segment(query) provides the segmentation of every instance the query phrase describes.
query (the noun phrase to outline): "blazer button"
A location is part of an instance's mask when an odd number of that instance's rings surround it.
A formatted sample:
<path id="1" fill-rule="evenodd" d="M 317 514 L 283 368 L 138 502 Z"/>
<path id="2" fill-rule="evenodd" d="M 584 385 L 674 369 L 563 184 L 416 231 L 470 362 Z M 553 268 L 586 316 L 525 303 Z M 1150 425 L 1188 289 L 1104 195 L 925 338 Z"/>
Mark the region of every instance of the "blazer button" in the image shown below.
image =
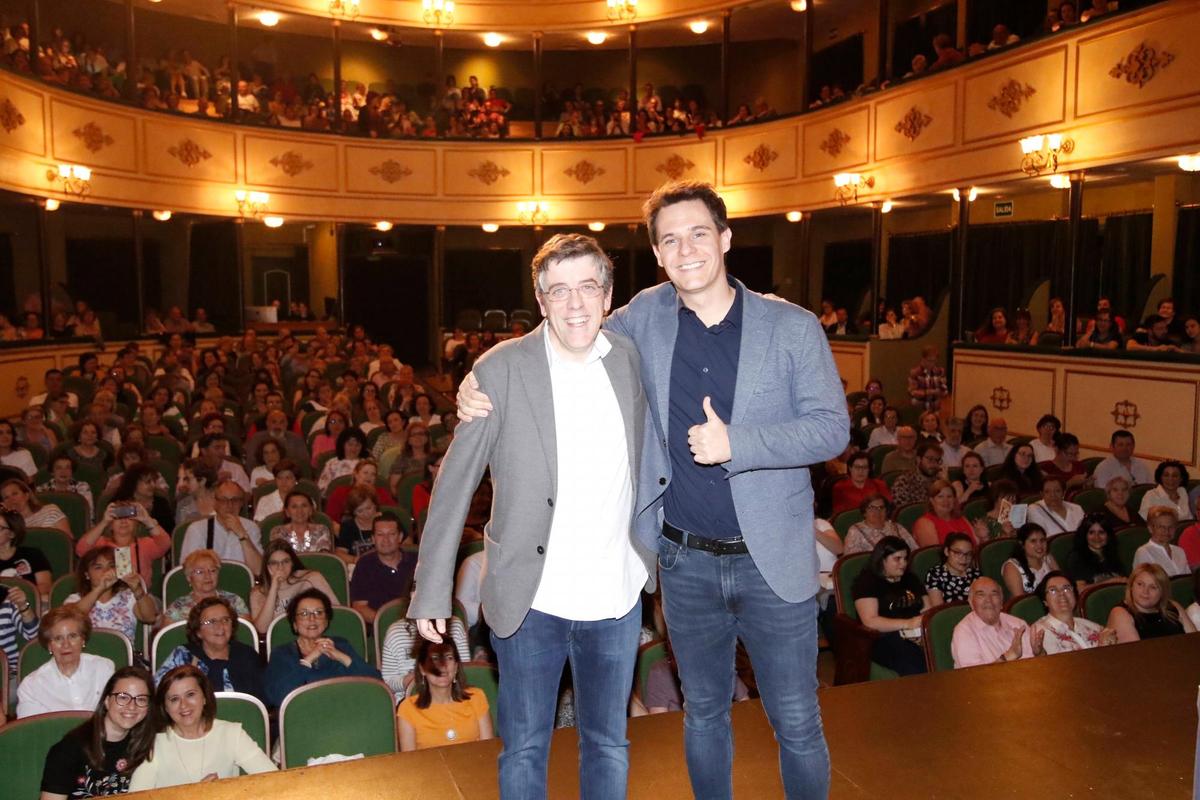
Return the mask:
<path id="1" fill-rule="evenodd" d="M 540 555 L 544 554 L 544 547 L 539 545 L 536 549 L 536 552 Z"/>
<path id="2" fill-rule="evenodd" d="M 552 498 L 547 498 L 547 500 L 548 506 L 553 507 L 554 503 Z"/>
<path id="3" fill-rule="evenodd" d="M 668 480 L 664 477 L 660 477 L 658 481 L 660 486 L 661 485 L 666 485 L 667 481 Z"/>

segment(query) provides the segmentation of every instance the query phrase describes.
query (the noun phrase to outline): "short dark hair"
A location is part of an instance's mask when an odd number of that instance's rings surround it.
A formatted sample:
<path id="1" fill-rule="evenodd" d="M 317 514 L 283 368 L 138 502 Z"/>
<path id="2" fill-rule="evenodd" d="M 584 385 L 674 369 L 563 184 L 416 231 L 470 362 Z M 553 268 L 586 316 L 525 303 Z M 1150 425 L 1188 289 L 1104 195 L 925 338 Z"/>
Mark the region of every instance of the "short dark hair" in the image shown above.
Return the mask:
<path id="1" fill-rule="evenodd" d="M 321 590 L 314 588 L 310 588 L 294 596 L 287 606 L 287 616 L 291 629 L 296 633 L 295 624 L 299 604 L 306 599 L 317 599 L 322 605 L 327 623 L 332 620 L 333 607 L 329 598 Z"/>
<path id="2" fill-rule="evenodd" d="M 1110 438 L 1110 446 L 1115 444 L 1118 439 L 1127 438 L 1135 441 L 1135 437 L 1130 431 L 1122 429 L 1117 429 L 1112 434 Z"/>
<path id="3" fill-rule="evenodd" d="M 300 466 L 294 461 L 288 458 L 281 458 L 276 464 L 271 473 L 276 476 L 282 472 L 291 472 L 298 480 L 301 476 Z"/>
<path id="4" fill-rule="evenodd" d="M 1183 487 L 1185 491 L 1190 478 L 1186 467 L 1180 462 L 1176 460 L 1164 460 L 1158 464 L 1155 470 L 1154 477 L 1156 484 L 1161 484 L 1162 480 L 1162 476 L 1166 469 L 1173 467 L 1178 468 L 1181 478 Z"/>
<path id="5" fill-rule="evenodd" d="M 174 668 L 163 676 L 155 691 L 155 706 L 160 730 L 165 731 L 172 723 L 166 711 L 167 694 L 173 683 L 188 678 L 194 678 L 204 694 L 205 702 L 202 714 L 205 730 L 210 730 L 216 715 L 216 699 L 212 685 L 205 674 L 196 666 L 189 663 Z"/>
<path id="6" fill-rule="evenodd" d="M 202 435 L 198 441 L 199 449 L 204 450 L 211 446 L 217 442 L 224 442 L 229 439 L 224 434 L 216 433 Z"/>
<path id="7" fill-rule="evenodd" d="M 1048 607 L 1046 603 L 1046 592 L 1049 580 L 1056 578 L 1062 578 L 1067 580 L 1070 589 L 1074 592 L 1076 589 L 1074 581 L 1062 570 L 1057 569 L 1049 572 L 1042 578 L 1035 588 L 1035 594 L 1044 606 Z"/>
<path id="8" fill-rule="evenodd" d="M 369 453 L 369 448 L 366 437 L 358 427 L 346 427 L 338 436 L 335 446 L 335 452 L 338 459 L 345 459 L 345 445 L 351 439 L 357 440 L 361 446 L 360 457 Z"/>
<path id="9" fill-rule="evenodd" d="M 1062 428 L 1062 421 L 1053 414 L 1046 414 L 1041 416 L 1034 427 L 1039 428 L 1043 425 L 1049 423 L 1053 423 L 1055 427 L 1056 432 Z"/>
<path id="10" fill-rule="evenodd" d="M 931 439 L 923 439 L 917 446 L 915 450 L 915 455 L 917 459 L 923 458 L 925 454 L 932 450 L 936 450 L 940 453 L 942 449 L 940 443 Z"/>
<path id="11" fill-rule="evenodd" d="M 642 210 L 652 246 L 658 246 L 657 216 L 664 208 L 679 203 L 694 200 L 700 200 L 705 204 L 720 234 L 729 229 L 727 208 L 724 201 L 710 183 L 692 180 L 683 180 L 665 183 L 653 192 L 643 205 Z"/>
<path id="12" fill-rule="evenodd" d="M 543 290 L 540 279 L 543 274 L 558 262 L 574 258 L 588 256 L 594 258 L 601 277 L 600 283 L 605 290 L 613 286 L 613 266 L 611 260 L 595 238 L 577 233 L 555 234 L 543 244 L 532 259 L 531 270 L 534 289 L 540 294 Z"/>
<path id="13" fill-rule="evenodd" d="M 228 600 L 219 595 L 203 598 L 195 604 L 189 612 L 186 624 L 187 640 L 191 645 L 198 647 L 202 644 L 199 635 L 202 616 L 207 609 L 219 605 L 224 607 L 229 613 L 233 628 L 231 637 L 236 633 L 238 614 Z"/>

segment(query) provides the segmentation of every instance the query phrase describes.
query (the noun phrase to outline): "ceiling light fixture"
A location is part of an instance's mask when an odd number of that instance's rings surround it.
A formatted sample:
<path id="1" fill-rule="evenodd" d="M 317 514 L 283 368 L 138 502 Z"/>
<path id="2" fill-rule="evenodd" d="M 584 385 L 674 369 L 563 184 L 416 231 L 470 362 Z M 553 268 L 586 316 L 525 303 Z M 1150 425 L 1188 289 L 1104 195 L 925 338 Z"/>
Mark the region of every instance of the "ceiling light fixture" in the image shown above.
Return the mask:
<path id="1" fill-rule="evenodd" d="M 484 223 L 480 226 L 482 230 L 487 233 L 494 233 L 498 231 L 500 227 L 497 223 Z"/>
<path id="2" fill-rule="evenodd" d="M 54 198 L 46 198 L 43 204 L 46 211 L 51 212 L 58 210 L 61 204 L 60 201 Z"/>
<path id="3" fill-rule="evenodd" d="M 261 220 L 265 226 L 273 229 L 281 227 L 285 221 L 283 217 L 279 216 L 266 216 Z"/>
<path id="4" fill-rule="evenodd" d="M 485 45 L 491 48 L 495 48 L 502 44 L 504 40 L 500 33 L 492 32 L 488 32 L 483 35 L 483 41 Z"/>
<path id="5" fill-rule="evenodd" d="M 886 214 L 890 213 L 893 209 L 894 205 L 891 200 L 885 200 L 882 204 L 880 208 L 881 213 Z"/>
<path id="6" fill-rule="evenodd" d="M 451 0 L 422 0 L 422 19 L 426 24 L 440 27 L 449 26 L 454 22 L 455 3 Z"/>
<path id="7" fill-rule="evenodd" d="M 258 19 L 261 24 L 266 27 L 273 27 L 277 26 L 281 18 L 277 12 L 271 11 L 261 11 L 258 15 Z"/>
<path id="8" fill-rule="evenodd" d="M 807 7 L 807 0 L 791 0 L 790 5 L 791 9 L 796 12 L 802 12 L 806 11 Z"/>
<path id="9" fill-rule="evenodd" d="M 630 21 L 636 18 L 638 0 L 607 0 L 607 14 L 609 19 L 613 21 Z"/>
<path id="10" fill-rule="evenodd" d="M 1187 155 L 1178 157 L 1178 164 L 1180 169 L 1187 172 L 1200 172 L 1200 155 Z"/>
<path id="11" fill-rule="evenodd" d="M 607 39 L 608 34 L 601 31 L 591 31 L 586 33 L 585 37 L 588 42 L 593 45 L 602 45 Z"/>
<path id="12" fill-rule="evenodd" d="M 152 217 L 156 220 L 162 222 L 169 221 L 172 217 L 172 212 L 169 210 L 156 210 L 152 212 Z"/>
<path id="13" fill-rule="evenodd" d="M 394 226 L 392 222 L 385 220 L 377 221 L 374 226 L 377 231 L 382 232 L 388 232 L 392 230 Z"/>
<path id="14" fill-rule="evenodd" d="M 593 232 L 601 232 L 605 230 L 606 226 L 605 222 L 596 221 L 588 223 L 588 229 Z"/>
<path id="15" fill-rule="evenodd" d="M 697 35 L 704 34 L 709 29 L 709 24 L 707 20 L 699 20 L 689 23 L 689 27 L 692 32 Z"/>
<path id="16" fill-rule="evenodd" d="M 803 213 L 797 209 L 786 213 L 785 217 L 788 222 L 797 223 L 803 219 Z"/>
<path id="17" fill-rule="evenodd" d="M 369 32 L 372 39 L 379 42 L 386 41 L 389 37 L 388 33 L 378 28 L 372 28 Z"/>

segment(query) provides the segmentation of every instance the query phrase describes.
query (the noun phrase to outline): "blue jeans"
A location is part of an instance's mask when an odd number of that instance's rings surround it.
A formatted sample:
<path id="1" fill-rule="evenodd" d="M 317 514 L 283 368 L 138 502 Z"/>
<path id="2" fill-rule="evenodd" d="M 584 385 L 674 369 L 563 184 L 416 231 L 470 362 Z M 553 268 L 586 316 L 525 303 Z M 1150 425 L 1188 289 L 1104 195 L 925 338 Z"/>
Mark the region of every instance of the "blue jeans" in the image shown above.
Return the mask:
<path id="1" fill-rule="evenodd" d="M 685 701 L 685 751 L 693 794 L 701 800 L 731 799 L 733 747 L 730 712 L 736 642 L 740 637 L 750 656 L 762 702 L 780 748 L 780 764 L 786 797 L 790 800 L 810 800 L 827 798 L 831 769 L 816 696 L 817 604 L 814 597 L 799 603 L 786 603 L 770 589 L 749 554 L 717 555 L 683 547 L 660 536 L 659 569 L 665 615 Z"/>
<path id="2" fill-rule="evenodd" d="M 498 725 L 503 747 L 498 763 L 501 800 L 540 800 L 547 797 L 547 765 L 563 667 L 569 659 L 574 681 L 575 715 L 579 739 L 581 797 L 585 800 L 623 800 L 626 796 L 628 768 L 627 705 L 632 683 L 640 630 L 641 600 L 623 618 L 594 621 L 573 621 L 531 610 L 516 633 L 507 638 L 491 637 L 499 668 Z"/>

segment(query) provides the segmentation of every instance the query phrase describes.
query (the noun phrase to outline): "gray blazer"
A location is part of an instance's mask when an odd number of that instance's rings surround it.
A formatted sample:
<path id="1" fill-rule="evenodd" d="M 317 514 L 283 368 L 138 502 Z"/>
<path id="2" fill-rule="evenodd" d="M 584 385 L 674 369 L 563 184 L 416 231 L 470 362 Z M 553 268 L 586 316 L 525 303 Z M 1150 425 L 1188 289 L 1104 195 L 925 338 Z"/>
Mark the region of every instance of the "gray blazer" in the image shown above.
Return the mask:
<path id="1" fill-rule="evenodd" d="M 826 337 L 814 314 L 789 302 L 768 299 L 736 282 L 744 297 L 741 342 L 732 416 L 727 422 L 732 458 L 722 465 L 731 488 L 738 521 L 753 561 L 777 596 L 788 602 L 800 602 L 818 591 L 813 515 L 814 499 L 807 466 L 840 455 L 849 440 L 849 424 L 844 392 Z M 642 381 L 648 395 L 650 418 L 646 430 L 635 515 L 635 533 L 645 546 L 656 549 L 663 522 L 663 499 L 672 474 L 667 445 L 668 398 L 680 303 L 673 285 L 665 283 L 643 291 L 607 319 L 605 329 L 632 338 L 642 359 Z"/>
<path id="2" fill-rule="evenodd" d="M 496 345 L 473 365 L 474 374 L 495 408 L 487 417 L 459 426 L 440 468 L 421 542 L 416 573 L 416 590 L 408 610 L 409 619 L 441 619 L 450 616 L 455 562 L 470 501 L 486 468 L 490 468 L 494 492 L 491 519 L 485 529 L 486 568 L 481 589 L 482 611 L 495 634 L 503 638 L 514 634 L 527 615 L 540 582 L 557 493 L 557 452 L 551 379 L 542 323 L 528 335 Z M 640 361 L 633 344 L 619 335 L 606 334 L 613 347 L 602 361 L 612 383 L 624 420 L 633 483 L 636 491 L 647 402 L 639 379 Z M 654 591 L 655 551 L 632 540 L 650 575 L 646 590 Z"/>

